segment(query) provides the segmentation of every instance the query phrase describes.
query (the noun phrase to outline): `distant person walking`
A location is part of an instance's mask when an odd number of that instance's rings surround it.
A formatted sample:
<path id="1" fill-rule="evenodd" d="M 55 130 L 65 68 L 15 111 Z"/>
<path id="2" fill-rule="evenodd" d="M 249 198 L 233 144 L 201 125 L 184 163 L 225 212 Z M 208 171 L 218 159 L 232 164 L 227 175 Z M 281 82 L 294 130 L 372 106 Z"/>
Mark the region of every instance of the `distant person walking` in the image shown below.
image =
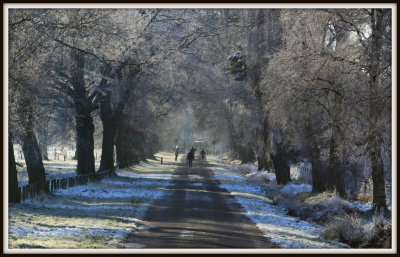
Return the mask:
<path id="1" fill-rule="evenodd" d="M 175 161 L 177 161 L 179 153 L 179 145 L 176 145 L 175 149 L 174 153 L 175 151 Z"/>
<path id="2" fill-rule="evenodd" d="M 202 148 L 200 152 L 201 161 L 202 160 L 206 159 L 205 158 L 206 153 L 204 149 Z"/>
<path id="3" fill-rule="evenodd" d="M 189 168 L 191 168 L 192 167 L 192 163 L 195 156 L 195 151 L 197 150 L 193 147 L 192 147 L 187 155 L 188 165 L 189 163 Z"/>

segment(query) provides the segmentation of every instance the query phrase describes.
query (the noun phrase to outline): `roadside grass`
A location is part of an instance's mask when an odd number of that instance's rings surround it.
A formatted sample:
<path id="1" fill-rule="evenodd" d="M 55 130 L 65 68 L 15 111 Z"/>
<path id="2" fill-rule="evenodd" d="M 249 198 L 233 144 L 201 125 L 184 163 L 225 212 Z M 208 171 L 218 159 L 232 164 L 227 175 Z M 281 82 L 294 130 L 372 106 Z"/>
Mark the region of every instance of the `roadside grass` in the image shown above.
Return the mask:
<path id="1" fill-rule="evenodd" d="M 120 247 L 119 241 L 131 230 L 145 224 L 140 218 L 144 215 L 145 210 L 151 203 L 153 199 L 134 198 L 109 198 L 102 200 L 101 198 L 91 199 L 82 196 L 72 197 L 56 196 L 58 197 L 48 197 L 41 200 L 36 200 L 29 203 L 20 204 L 9 207 L 9 248 L 28 248 L 32 246 L 46 248 L 116 248 Z M 65 203 L 59 204 L 64 201 Z"/>
<path id="2" fill-rule="evenodd" d="M 372 221 L 363 219 L 362 217 L 355 213 L 356 214 L 345 214 L 340 216 L 336 216 L 329 221 L 326 226 L 323 234 L 324 238 L 331 240 L 339 240 L 355 248 L 391 248 L 392 234 L 391 222 L 386 221 L 382 213 L 375 213 L 372 218 Z"/>
<path id="3" fill-rule="evenodd" d="M 216 177 L 221 183 L 220 187 L 227 190 L 243 208 L 243 213 L 254 222 L 259 229 L 273 242 L 277 243 L 284 248 L 346 248 L 347 246 L 336 241 L 324 240 L 321 235 L 323 227 L 319 225 L 304 221 L 299 218 L 288 215 L 287 210 L 274 204 L 271 197 L 265 192 L 273 188 L 276 193 L 283 191 L 288 191 L 287 194 L 291 194 L 296 191 L 303 188 L 309 188 L 306 186 L 293 186 L 288 190 L 284 190 L 284 186 L 277 186 L 269 173 L 256 174 L 249 164 L 241 169 L 236 169 L 230 165 L 227 167 L 224 165 L 218 166 L 218 160 L 210 160 L 218 167 L 213 169 L 216 174 Z M 231 178 L 229 184 L 224 182 Z M 271 184 L 266 184 L 267 178 Z"/>
<path id="4" fill-rule="evenodd" d="M 156 198 L 160 197 L 168 185 L 169 179 L 174 170 L 175 166 L 160 165 L 160 161 L 152 160 L 127 169 L 117 171 L 118 177 L 103 180 L 98 182 L 56 191 L 54 195 L 39 196 L 32 200 L 28 200 L 20 204 L 9 204 L 8 229 L 8 248 L 39 248 L 62 249 L 107 248 L 124 248 L 123 240 L 127 234 L 134 229 L 141 229 L 148 225 L 142 220 L 148 208 Z M 169 160 L 168 156 L 161 155 L 164 159 Z"/>
<path id="5" fill-rule="evenodd" d="M 270 228 L 281 222 L 282 218 L 273 225 L 275 221 L 266 217 L 274 211 L 294 217 L 298 223 L 305 222 L 312 223 L 318 229 L 318 234 L 310 233 L 309 238 L 313 237 L 317 240 L 333 242 L 341 247 L 349 246 L 353 248 L 390 248 L 392 237 L 391 218 L 380 214 L 372 213 L 371 195 L 358 195 L 357 202 L 342 198 L 335 191 L 318 193 L 313 193 L 311 185 L 305 184 L 290 184 L 283 186 L 276 185 L 270 173 L 255 172 L 255 166 L 226 163 L 222 166 L 228 167 L 225 172 L 221 168 L 216 169 L 216 176 L 227 189 L 248 209 L 248 216 L 254 220 L 258 225 L 274 237 L 283 239 L 282 244 L 287 243 L 283 236 L 289 238 L 288 233 L 279 234 L 275 234 L 275 229 L 284 231 L 287 227 L 278 225 L 279 228 Z M 227 183 L 224 179 L 230 176 L 233 178 L 237 175 L 247 179 L 236 184 L 234 179 Z M 288 241 L 298 241 L 297 235 Z M 300 245 L 293 244 L 289 246 L 295 248 Z M 261 208 L 270 209 L 268 213 Z M 256 205 L 248 200 L 260 203 Z M 268 207 L 272 203 L 276 208 Z M 309 247 L 306 243 L 303 247 Z"/>

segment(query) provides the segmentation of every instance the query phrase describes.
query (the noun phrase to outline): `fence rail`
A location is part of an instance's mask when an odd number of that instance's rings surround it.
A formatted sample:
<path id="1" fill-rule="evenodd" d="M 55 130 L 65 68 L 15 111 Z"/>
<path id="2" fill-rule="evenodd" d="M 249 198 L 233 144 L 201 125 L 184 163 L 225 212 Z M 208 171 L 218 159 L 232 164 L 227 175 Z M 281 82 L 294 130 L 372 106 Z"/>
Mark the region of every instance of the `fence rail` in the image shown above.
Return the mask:
<path id="1" fill-rule="evenodd" d="M 90 182 L 97 181 L 109 177 L 113 176 L 115 173 L 111 170 L 106 170 L 108 171 L 103 171 L 95 173 L 84 175 L 79 175 L 72 177 L 52 179 L 53 180 L 46 180 L 46 186 L 51 193 L 59 189 L 65 189 L 76 186 L 80 185 L 84 185 Z M 39 183 L 35 183 L 33 184 L 29 184 L 24 186 L 18 187 L 20 194 L 20 202 L 25 200 L 32 199 L 40 193 Z"/>

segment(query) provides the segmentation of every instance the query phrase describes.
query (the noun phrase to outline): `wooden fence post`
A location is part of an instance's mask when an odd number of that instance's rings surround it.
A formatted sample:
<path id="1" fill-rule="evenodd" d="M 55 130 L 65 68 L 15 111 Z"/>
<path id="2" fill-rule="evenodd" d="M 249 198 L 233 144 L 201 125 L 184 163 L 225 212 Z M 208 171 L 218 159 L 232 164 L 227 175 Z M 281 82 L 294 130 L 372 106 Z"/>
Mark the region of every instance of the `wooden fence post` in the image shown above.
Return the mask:
<path id="1" fill-rule="evenodd" d="M 161 157 L 161 164 L 163 164 L 163 157 Z"/>

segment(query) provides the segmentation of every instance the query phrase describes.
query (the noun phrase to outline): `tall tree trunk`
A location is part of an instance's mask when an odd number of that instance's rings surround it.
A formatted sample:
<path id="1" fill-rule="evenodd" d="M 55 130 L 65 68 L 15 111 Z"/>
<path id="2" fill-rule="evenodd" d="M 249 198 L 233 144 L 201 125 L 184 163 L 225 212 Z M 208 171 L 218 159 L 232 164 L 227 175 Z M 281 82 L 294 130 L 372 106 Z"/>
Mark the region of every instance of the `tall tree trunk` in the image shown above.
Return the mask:
<path id="1" fill-rule="evenodd" d="M 32 100 L 30 95 L 22 95 L 21 98 L 23 99 L 19 107 L 20 108 L 19 115 L 20 116 L 19 121 L 21 128 L 21 133 L 22 148 L 27 169 L 29 181 L 29 185 L 38 184 L 38 190 L 42 192 L 47 192 L 49 191 L 46 185 L 46 180 L 45 171 L 40 150 L 34 130 L 34 116 L 33 111 Z"/>
<path id="2" fill-rule="evenodd" d="M 376 95 L 378 95 L 379 90 L 380 64 L 380 53 L 382 49 L 382 40 L 384 31 L 383 24 L 383 9 L 371 9 L 371 25 L 372 32 L 371 36 L 372 38 L 370 51 L 369 53 L 371 57 L 369 75 L 370 92 L 369 109 L 369 116 L 368 131 L 369 129 L 368 145 L 369 155 L 371 163 L 373 186 L 373 200 L 374 208 L 387 210 L 386 197 L 385 190 L 384 169 L 382 158 L 381 146 L 383 141 L 378 126 L 379 117 L 382 112 L 382 108 L 380 104 L 379 99 Z"/>
<path id="3" fill-rule="evenodd" d="M 77 116 L 76 114 L 76 126 L 77 140 L 76 144 L 77 162 L 77 174 L 87 174 L 94 173 L 95 171 L 94 145 L 94 140 L 93 136 L 94 132 L 93 118 L 89 115 L 79 115 L 79 111 Z"/>
<path id="4" fill-rule="evenodd" d="M 121 120 L 120 124 L 117 128 L 117 133 L 115 141 L 117 162 L 119 168 L 124 168 L 139 163 L 139 152 L 134 148 L 136 147 L 135 142 L 135 137 L 137 137 L 136 132 L 130 128 L 129 124 L 125 120 Z"/>
<path id="5" fill-rule="evenodd" d="M 102 99 L 100 103 L 100 116 L 103 126 L 102 154 L 101 159 L 100 166 L 99 170 L 114 170 L 114 149 L 116 133 L 116 127 L 118 127 L 117 121 L 115 118 L 116 114 L 112 111 L 110 100 L 110 92 L 108 92 Z"/>
<path id="6" fill-rule="evenodd" d="M 331 128 L 330 151 L 329 155 L 328 178 L 328 189 L 334 189 L 342 196 L 346 195 L 345 189 L 344 176 L 345 169 L 344 168 L 344 159 L 345 137 L 343 133 L 344 126 L 345 114 L 343 111 L 344 107 L 343 96 L 338 92 L 341 92 L 340 85 L 335 85 L 333 82 L 329 85 L 336 90 L 331 92 L 333 99 L 333 106 L 331 109 L 331 117 L 332 121 Z"/>
<path id="7" fill-rule="evenodd" d="M 237 151 L 242 164 L 251 163 L 253 163 L 256 159 L 253 150 L 248 146 L 237 146 Z"/>
<path id="8" fill-rule="evenodd" d="M 306 128 L 305 130 L 307 134 L 306 137 L 305 143 L 306 149 L 310 158 L 311 166 L 312 164 L 312 180 L 313 192 L 323 192 L 326 190 L 326 186 L 325 181 L 326 179 L 323 174 L 320 151 L 316 141 L 315 136 L 313 132 L 313 128 L 311 124 L 310 118 L 310 116 L 306 122 Z"/>
<path id="9" fill-rule="evenodd" d="M 261 149 L 258 149 L 258 170 L 272 170 L 274 165 L 271 159 L 270 138 L 270 125 L 268 119 L 268 113 L 265 113 L 265 99 L 261 85 L 261 76 L 263 71 L 268 64 L 268 58 L 260 53 L 269 53 L 276 52 L 282 45 L 282 26 L 279 18 L 280 14 L 280 10 L 276 9 L 266 10 L 265 9 L 255 10 L 249 9 L 247 13 L 247 19 L 255 21 L 255 25 L 251 27 L 249 31 L 248 44 L 246 51 L 246 55 L 248 74 L 248 81 L 253 91 L 256 98 L 259 115 L 262 126 L 261 136 L 259 135 L 261 143 Z"/>
<path id="10" fill-rule="evenodd" d="M 99 170 L 114 170 L 114 149 L 116 133 L 116 129 L 114 125 L 112 124 L 105 124 L 103 121 L 103 134 L 102 151 L 101 160 Z"/>
<path id="11" fill-rule="evenodd" d="M 106 88 L 107 84 L 107 80 L 103 78 L 101 84 L 100 82 L 100 87 L 103 91 L 100 102 L 100 116 L 103 126 L 102 156 L 99 170 L 114 170 L 114 146 L 116 143 L 116 139 L 117 127 L 119 127 L 120 122 L 126 102 L 129 96 L 129 90 L 124 91 L 124 95 L 114 110 L 111 106 L 111 92 Z"/>
<path id="12" fill-rule="evenodd" d="M 39 140 L 39 147 L 42 154 L 42 159 L 47 161 L 49 160 L 48 155 L 47 146 L 48 148 L 47 144 L 46 139 L 42 139 L 44 140 Z"/>
<path id="13" fill-rule="evenodd" d="M 375 209 L 382 209 L 387 210 L 384 175 L 384 168 L 383 164 L 381 151 L 380 149 L 375 151 L 371 149 L 369 153 L 369 155 L 371 162 L 372 173 L 373 189 L 373 204 Z"/>
<path id="14" fill-rule="evenodd" d="M 344 179 L 343 173 L 344 173 L 342 162 L 343 157 L 341 147 L 338 141 L 338 132 L 335 125 L 332 129 L 332 133 L 330 143 L 329 168 L 328 166 L 328 189 L 335 189 L 341 196 L 345 196 Z"/>
<path id="15" fill-rule="evenodd" d="M 20 201 L 20 192 L 18 189 L 18 179 L 16 165 L 13 146 L 13 137 L 11 132 L 9 132 L 9 141 L 8 146 L 9 144 L 9 151 L 8 149 L 9 155 L 9 161 L 8 165 L 9 171 L 8 170 L 9 178 L 8 186 L 9 202 L 12 203 L 19 203 Z"/>
<path id="16" fill-rule="evenodd" d="M 46 178 L 45 171 L 40 151 L 35 134 L 32 130 L 27 130 L 22 135 L 22 147 L 27 168 L 28 176 L 30 185 L 38 183 L 39 187 L 39 191 L 48 192 L 48 189 L 46 185 Z"/>
<path id="17" fill-rule="evenodd" d="M 71 81 L 74 91 L 73 97 L 76 114 L 75 116 L 76 122 L 76 131 L 77 137 L 76 141 L 77 163 L 77 174 L 89 174 L 95 172 L 94 143 L 94 137 L 93 139 L 94 129 L 93 120 L 91 113 L 93 108 L 90 99 L 88 99 L 87 93 L 85 88 L 84 75 L 84 55 L 77 50 L 71 50 L 71 56 L 75 64 L 71 71 Z"/>
<path id="18" fill-rule="evenodd" d="M 129 159 L 125 145 L 123 133 L 121 130 L 121 128 L 117 128 L 117 133 L 115 142 L 116 150 L 116 161 L 119 168 L 125 168 L 130 166 Z"/>
<path id="19" fill-rule="evenodd" d="M 262 145 L 260 150 L 259 148 L 258 165 L 258 171 L 265 170 L 273 171 L 273 163 L 270 156 L 268 148 L 269 148 L 269 125 L 268 118 L 264 117 L 263 120 L 262 131 L 260 139 Z M 261 106 L 261 102 L 260 105 L 260 114 L 262 111 Z"/>
<path id="20" fill-rule="evenodd" d="M 273 163 L 276 176 L 276 180 L 278 185 L 284 185 L 290 182 L 291 182 L 290 172 L 290 168 L 287 156 L 287 152 L 285 148 L 284 150 L 284 145 L 280 143 L 276 143 L 276 151 L 275 153 L 270 155 Z"/>

